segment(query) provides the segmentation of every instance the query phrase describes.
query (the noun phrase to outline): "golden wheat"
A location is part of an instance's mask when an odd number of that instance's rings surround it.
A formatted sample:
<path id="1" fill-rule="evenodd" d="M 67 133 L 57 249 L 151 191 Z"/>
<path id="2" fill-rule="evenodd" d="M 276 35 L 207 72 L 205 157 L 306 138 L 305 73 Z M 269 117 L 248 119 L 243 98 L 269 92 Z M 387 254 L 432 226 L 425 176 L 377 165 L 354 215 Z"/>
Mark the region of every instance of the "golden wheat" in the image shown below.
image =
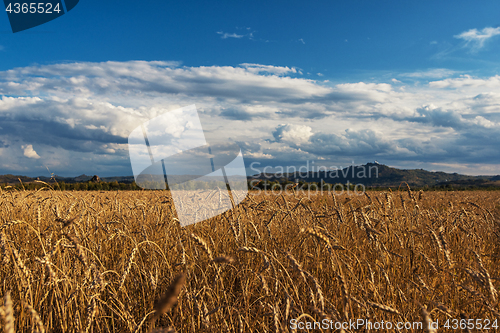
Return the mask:
<path id="1" fill-rule="evenodd" d="M 402 191 L 372 192 L 360 196 L 318 194 L 309 198 L 299 193 L 290 196 L 267 193 L 251 193 L 247 199 L 230 211 L 197 224 L 181 227 L 168 191 L 114 192 L 61 192 L 48 189 L 36 192 L 7 190 L 0 191 L 0 285 L 2 333 L 23 332 L 289 332 L 291 320 L 307 321 L 365 319 L 376 321 L 421 321 L 428 332 L 435 332 L 424 323 L 439 320 L 470 318 L 500 319 L 498 290 L 500 283 L 500 192 L 415 192 L 406 185 Z"/>

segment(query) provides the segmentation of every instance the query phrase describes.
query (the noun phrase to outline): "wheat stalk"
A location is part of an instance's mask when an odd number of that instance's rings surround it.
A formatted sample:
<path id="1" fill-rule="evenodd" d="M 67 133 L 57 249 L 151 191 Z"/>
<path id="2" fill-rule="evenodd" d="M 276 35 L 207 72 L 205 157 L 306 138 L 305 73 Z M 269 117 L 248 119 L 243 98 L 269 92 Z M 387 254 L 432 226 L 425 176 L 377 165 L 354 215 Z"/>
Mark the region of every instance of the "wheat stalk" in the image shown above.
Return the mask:
<path id="1" fill-rule="evenodd" d="M 2 255 L 2 262 L 4 266 L 7 266 L 8 265 L 10 260 L 9 261 L 8 249 L 9 247 L 7 243 L 7 239 L 5 234 L 2 230 L 2 232 L 0 232 L 0 247 Z"/>
<path id="2" fill-rule="evenodd" d="M 3 308 L 4 313 L 3 318 L 4 316 L 4 332 L 7 333 L 15 333 L 15 329 L 14 324 L 15 320 L 14 315 L 13 306 L 10 294 L 10 291 L 7 291 L 4 296 L 4 304 Z"/>
<path id="3" fill-rule="evenodd" d="M 25 286 L 30 286 L 31 284 L 31 274 L 30 270 L 26 267 L 18 252 L 15 248 L 12 248 L 12 252 L 14 259 L 15 264 L 22 273 L 23 277 L 24 277 L 22 281 Z"/>
<path id="4" fill-rule="evenodd" d="M 484 284 L 490 295 L 490 297 L 493 303 L 496 303 L 497 299 L 497 291 L 494 286 L 491 280 L 490 274 L 489 273 L 484 266 L 482 261 L 479 255 L 474 251 L 473 252 L 479 265 L 481 274 L 484 280 Z"/>
<path id="5" fill-rule="evenodd" d="M 373 307 L 381 310 L 392 314 L 401 315 L 401 313 L 395 309 L 385 305 L 378 303 L 370 301 L 367 301 L 367 303 Z"/>
<path id="6" fill-rule="evenodd" d="M 94 322 L 95 317 L 97 313 L 97 305 L 96 298 L 94 295 L 91 300 L 87 309 L 87 315 L 88 321 L 87 326 L 85 332 L 87 333 L 91 331 L 92 327 L 92 325 Z"/>
<path id="7" fill-rule="evenodd" d="M 66 234 L 65 233 L 65 237 L 75 246 L 76 250 L 77 257 L 84 266 L 85 267 L 89 266 L 88 265 L 87 256 L 85 252 L 83 247 L 77 239 L 70 235 Z"/>
<path id="8" fill-rule="evenodd" d="M 437 329 L 433 328 L 431 324 L 433 322 L 428 311 L 427 310 L 423 305 L 421 308 L 421 314 L 423 319 L 424 331 L 428 333 L 437 333 Z"/>
<path id="9" fill-rule="evenodd" d="M 135 257 L 139 247 L 135 246 L 131 254 L 127 263 L 126 269 L 125 269 L 120 281 L 119 290 L 122 289 L 125 282 L 126 278 L 129 274 Z"/>
<path id="10" fill-rule="evenodd" d="M 152 321 L 153 324 L 157 319 L 159 319 L 161 315 L 171 309 L 177 300 L 179 294 L 186 281 L 186 278 L 184 274 L 180 274 L 175 277 L 173 281 L 167 289 L 165 293 L 162 297 L 157 303 L 155 307 L 155 312 Z"/>
<path id="11" fill-rule="evenodd" d="M 232 257 L 224 255 L 214 258 L 213 261 L 215 263 L 228 263 L 230 264 L 235 262 L 235 259 Z"/>
<path id="12" fill-rule="evenodd" d="M 196 242 L 204 251 L 206 253 L 210 260 L 213 260 L 213 257 L 211 249 L 209 247 L 205 241 L 200 237 L 194 234 L 191 234 L 191 236 Z"/>
<path id="13" fill-rule="evenodd" d="M 31 314 L 33 318 L 33 320 L 37 328 L 37 331 L 35 331 L 39 333 L 43 333 L 45 332 L 45 328 L 43 323 L 38 313 L 33 307 L 28 304 L 25 303 L 24 305 L 28 310 Z"/>

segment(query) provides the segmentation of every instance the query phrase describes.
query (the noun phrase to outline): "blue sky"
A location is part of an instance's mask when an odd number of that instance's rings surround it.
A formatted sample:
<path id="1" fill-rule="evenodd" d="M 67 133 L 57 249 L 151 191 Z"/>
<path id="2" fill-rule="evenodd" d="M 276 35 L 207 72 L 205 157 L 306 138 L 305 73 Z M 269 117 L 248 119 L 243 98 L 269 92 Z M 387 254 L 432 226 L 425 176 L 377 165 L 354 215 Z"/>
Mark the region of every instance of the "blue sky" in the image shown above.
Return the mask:
<path id="1" fill-rule="evenodd" d="M 55 20 L 29 30 L 12 34 L 6 12 L 0 18 L 0 173 L 44 175 L 49 171 L 61 175 L 73 176 L 83 173 L 104 175 L 128 175 L 132 173 L 128 156 L 127 137 L 138 124 L 166 111 L 196 103 L 208 135 L 240 143 L 246 163 L 258 162 L 262 165 L 304 165 L 307 160 L 338 167 L 377 160 L 382 163 L 403 168 L 420 168 L 472 174 L 500 174 L 500 60 L 500 2 L 483 0 L 480 6 L 474 1 L 318 1 L 311 3 L 295 1 L 184 2 L 142 1 L 99 2 L 82 0 L 72 11 Z"/>
<path id="2" fill-rule="evenodd" d="M 490 43 L 488 52 L 472 55 L 465 52 L 452 52 L 459 42 L 454 36 L 464 31 L 500 25 L 498 1 L 483 1 L 480 7 L 474 1 L 424 1 L 412 2 L 390 1 L 320 1 L 309 3 L 298 1 L 249 1 L 207 3 L 202 1 L 184 1 L 176 3 L 157 1 L 145 1 L 139 4 L 133 1 L 101 2 L 81 0 L 76 10 L 56 20 L 24 32 L 12 34 L 5 13 L 0 21 L 1 43 L 4 50 L 0 66 L 2 70 L 34 64 L 44 64 L 65 61 L 100 61 L 156 60 L 180 61 L 187 66 L 235 66 L 245 62 L 281 66 L 298 67 L 306 72 L 326 74 L 331 79 L 343 80 L 366 71 L 411 71 L 433 67 L 451 67 L 462 70 L 477 70 L 487 75 L 499 69 L 496 55 L 500 49 L 497 43 Z"/>

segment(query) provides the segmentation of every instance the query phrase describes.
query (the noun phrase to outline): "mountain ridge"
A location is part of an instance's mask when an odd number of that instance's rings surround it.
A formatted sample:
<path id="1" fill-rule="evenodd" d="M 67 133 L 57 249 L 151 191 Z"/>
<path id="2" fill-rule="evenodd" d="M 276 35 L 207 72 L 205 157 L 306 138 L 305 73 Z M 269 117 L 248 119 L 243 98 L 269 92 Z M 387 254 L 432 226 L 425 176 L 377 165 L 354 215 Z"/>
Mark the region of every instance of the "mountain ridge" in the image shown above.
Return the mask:
<path id="1" fill-rule="evenodd" d="M 451 185 L 465 187 L 469 186 L 482 187 L 500 187 L 500 175 L 486 176 L 474 176 L 438 171 L 429 171 L 422 169 L 400 169 L 377 163 L 367 163 L 363 165 L 351 166 L 336 170 L 320 168 L 302 172 L 298 171 L 287 173 L 261 173 L 246 177 L 249 181 L 256 180 L 275 182 L 303 182 L 328 183 L 332 184 L 341 183 L 363 184 L 367 187 L 396 187 L 406 182 L 410 187 L 430 187 Z M 38 181 L 50 183 L 55 181 L 71 184 L 89 182 L 94 177 L 84 174 L 74 177 L 62 177 L 55 175 L 51 177 L 42 176 L 38 177 L 31 177 L 8 174 L 0 176 L 0 184 L 14 185 L 20 182 L 27 183 Z M 135 181 L 133 176 L 114 176 L 99 178 L 103 182 L 114 182 L 130 184 Z"/>
<path id="2" fill-rule="evenodd" d="M 429 171 L 422 169 L 400 169 L 377 163 L 368 163 L 363 165 L 351 166 L 342 169 L 334 170 L 320 170 L 319 167 L 316 171 L 285 173 L 281 174 L 273 173 L 268 174 L 262 173 L 249 177 L 252 179 L 286 182 L 311 182 L 320 183 L 323 179 L 323 182 L 332 184 L 339 183 L 346 184 L 344 183 L 362 184 L 368 187 L 396 187 L 406 182 L 412 187 L 436 186 L 446 184 L 453 184 L 465 186 L 500 186 L 500 175 L 488 176 L 476 176 L 464 175 L 456 173 L 448 173 L 440 171 Z"/>

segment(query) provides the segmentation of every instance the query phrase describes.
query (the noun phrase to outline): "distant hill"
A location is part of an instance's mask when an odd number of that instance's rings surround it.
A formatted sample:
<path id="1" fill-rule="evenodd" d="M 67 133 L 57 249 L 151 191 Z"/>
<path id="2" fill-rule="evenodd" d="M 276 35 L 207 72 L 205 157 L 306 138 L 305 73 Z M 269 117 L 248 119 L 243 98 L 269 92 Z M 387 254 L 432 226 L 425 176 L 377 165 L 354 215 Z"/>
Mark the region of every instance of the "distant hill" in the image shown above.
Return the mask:
<path id="1" fill-rule="evenodd" d="M 424 188 L 422 187 L 475 188 L 489 188 L 496 187 L 500 188 L 500 175 L 492 176 L 473 176 L 463 175 L 456 173 L 434 172 L 428 171 L 421 169 L 413 169 L 409 170 L 393 168 L 382 164 L 372 163 L 368 163 L 364 165 L 352 166 L 337 170 L 327 170 L 318 168 L 313 171 L 305 172 L 256 174 L 247 178 L 250 180 L 256 179 L 283 182 L 314 182 L 319 183 L 323 182 L 333 184 L 339 183 L 344 184 L 348 182 L 354 184 L 362 184 L 368 187 L 397 187 L 406 181 L 411 187 Z M 51 179 L 50 177 L 39 177 L 35 178 L 8 174 L 9 175 L 0 175 L 0 184 L 6 184 L 10 185 L 19 184 L 19 179 L 24 183 L 29 183 L 38 180 L 51 183 L 54 179 L 58 182 L 63 182 L 69 184 L 87 182 L 91 180 L 93 176 L 88 176 L 84 174 L 76 177 L 63 177 L 55 176 Z M 102 182 L 115 182 L 129 184 L 135 181 L 133 176 L 117 176 L 115 177 L 105 177 L 101 178 Z"/>
<path id="2" fill-rule="evenodd" d="M 76 177 L 62 177 L 58 176 L 50 177 L 43 176 L 37 177 L 33 177 L 21 176 L 8 174 L 6 175 L 0 175 L 0 184 L 7 184 L 11 185 L 19 183 L 19 179 L 24 183 L 28 183 L 33 182 L 37 180 L 49 183 L 53 183 L 55 179 L 58 182 L 62 182 L 70 184 L 87 182 L 91 180 L 93 176 L 88 176 L 84 174 Z M 101 181 L 106 182 L 112 182 L 116 181 L 120 183 L 124 183 L 128 184 L 134 182 L 134 176 L 118 176 L 116 177 L 105 177 L 101 178 Z"/>
<path id="3" fill-rule="evenodd" d="M 0 183 L 5 183 L 10 184 L 19 183 L 19 181 L 26 183 L 29 182 L 33 181 L 35 179 L 28 177 L 24 176 L 7 174 L 8 175 L 0 175 Z"/>
<path id="4" fill-rule="evenodd" d="M 372 163 L 358 166 L 352 166 L 337 170 L 326 170 L 319 168 L 315 171 L 304 172 L 265 174 L 263 173 L 255 175 L 249 178 L 273 181 L 306 182 L 322 182 L 333 184 L 339 183 L 344 184 L 348 182 L 355 184 L 362 184 L 368 187 L 396 187 L 400 185 L 404 182 L 408 183 L 411 187 L 460 186 L 493 187 L 500 186 L 500 175 L 496 176 L 473 176 L 463 175 L 456 173 L 434 172 L 418 169 L 407 170 L 394 168 L 382 164 Z"/>

